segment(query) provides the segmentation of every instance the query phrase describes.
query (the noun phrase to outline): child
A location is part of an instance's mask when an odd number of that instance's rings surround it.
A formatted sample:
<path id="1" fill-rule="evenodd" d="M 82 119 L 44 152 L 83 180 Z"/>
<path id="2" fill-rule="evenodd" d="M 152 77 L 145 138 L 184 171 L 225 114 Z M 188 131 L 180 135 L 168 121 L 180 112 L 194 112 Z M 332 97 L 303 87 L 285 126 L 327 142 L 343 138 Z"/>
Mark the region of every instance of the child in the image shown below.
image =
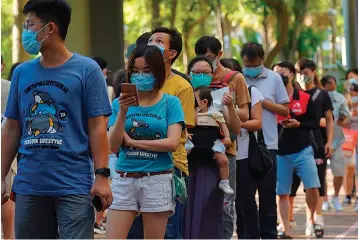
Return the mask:
<path id="1" fill-rule="evenodd" d="M 220 169 L 220 174 L 221 180 L 219 186 L 226 194 L 234 194 L 234 190 L 230 187 L 228 177 L 229 179 L 229 166 L 228 159 L 225 154 L 226 150 L 225 145 L 231 145 L 230 134 L 228 128 L 226 124 L 222 113 L 215 111 L 211 112 L 209 109 L 213 102 L 213 99 L 211 95 L 211 89 L 207 87 L 200 87 L 194 90 L 194 94 L 198 104 L 197 115 L 198 120 L 203 117 L 209 117 L 215 120 L 215 122 L 221 130 L 224 137 L 222 141 L 219 139 L 216 140 L 212 148 L 214 152 L 214 156 Z M 192 149 L 194 146 L 189 139 L 191 139 L 190 134 L 186 146 L 188 150 Z"/>

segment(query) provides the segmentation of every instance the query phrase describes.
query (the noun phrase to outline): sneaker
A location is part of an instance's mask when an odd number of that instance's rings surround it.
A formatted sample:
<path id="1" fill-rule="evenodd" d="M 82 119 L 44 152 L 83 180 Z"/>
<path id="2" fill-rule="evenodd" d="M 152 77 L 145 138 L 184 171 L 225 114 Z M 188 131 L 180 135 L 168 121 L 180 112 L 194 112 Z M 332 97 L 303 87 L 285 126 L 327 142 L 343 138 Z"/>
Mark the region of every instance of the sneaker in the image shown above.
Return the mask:
<path id="1" fill-rule="evenodd" d="M 355 209 L 355 210 L 358 214 L 358 202 L 356 202 Z"/>
<path id="2" fill-rule="evenodd" d="M 314 226 L 315 225 L 306 223 L 306 227 L 305 234 L 307 237 L 314 236 Z"/>
<path id="3" fill-rule="evenodd" d="M 343 211 L 343 208 L 340 202 L 339 203 L 339 198 L 334 196 L 331 201 L 332 205 L 333 205 L 337 212 L 339 212 Z"/>
<path id="4" fill-rule="evenodd" d="M 351 205 L 351 198 L 348 194 L 343 201 L 343 204 L 346 205 Z"/>
<path id="5" fill-rule="evenodd" d="M 234 194 L 234 190 L 230 187 L 228 179 L 227 182 L 224 180 L 222 180 L 219 185 L 219 188 L 222 189 L 225 194 L 229 194 L 230 195 Z"/>
<path id="6" fill-rule="evenodd" d="M 324 219 L 323 215 L 316 215 L 315 213 L 314 219 L 316 224 L 320 225 L 320 227 L 321 225 L 323 229 L 324 225 Z"/>
<path id="7" fill-rule="evenodd" d="M 322 207 L 322 211 L 325 212 L 329 211 L 331 207 L 330 208 L 330 203 L 328 201 L 324 201 Z"/>
<path id="8" fill-rule="evenodd" d="M 292 237 L 288 235 L 285 234 L 287 233 L 280 231 L 282 232 L 278 232 L 278 234 L 277 238 L 280 239 L 292 239 Z"/>
<path id="9" fill-rule="evenodd" d="M 96 223 L 94 225 L 94 233 L 97 234 L 105 234 L 106 232 L 106 231 L 103 226 L 100 225 Z"/>

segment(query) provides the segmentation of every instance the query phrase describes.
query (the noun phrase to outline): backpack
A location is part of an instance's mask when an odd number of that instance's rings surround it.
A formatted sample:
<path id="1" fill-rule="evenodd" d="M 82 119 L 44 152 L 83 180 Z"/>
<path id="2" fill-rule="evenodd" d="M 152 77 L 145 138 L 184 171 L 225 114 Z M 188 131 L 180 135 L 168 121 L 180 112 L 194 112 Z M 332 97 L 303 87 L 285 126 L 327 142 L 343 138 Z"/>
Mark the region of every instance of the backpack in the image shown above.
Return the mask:
<path id="1" fill-rule="evenodd" d="M 253 131 L 248 131 L 249 137 L 249 147 L 248 151 L 249 161 L 249 171 L 252 177 L 256 180 L 261 180 L 272 170 L 273 166 L 273 160 L 270 152 L 266 146 L 262 129 L 257 132 L 257 139 Z M 251 120 L 251 104 L 249 104 L 249 120 Z M 251 98 L 251 90 L 253 86 L 249 86 L 249 92 Z"/>

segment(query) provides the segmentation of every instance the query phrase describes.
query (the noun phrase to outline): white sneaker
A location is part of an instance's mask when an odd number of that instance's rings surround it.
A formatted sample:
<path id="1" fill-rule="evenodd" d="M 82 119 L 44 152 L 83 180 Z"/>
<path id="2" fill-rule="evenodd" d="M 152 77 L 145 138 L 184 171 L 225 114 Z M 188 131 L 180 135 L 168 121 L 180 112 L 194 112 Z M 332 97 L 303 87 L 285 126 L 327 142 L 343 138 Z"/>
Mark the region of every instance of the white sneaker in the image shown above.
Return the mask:
<path id="1" fill-rule="evenodd" d="M 222 180 L 219 185 L 219 188 L 222 189 L 225 194 L 229 194 L 230 195 L 234 194 L 234 190 L 230 187 L 229 182 L 228 180 Z"/>
<path id="2" fill-rule="evenodd" d="M 319 225 L 323 228 L 324 226 L 324 219 L 323 215 L 316 215 L 315 213 L 314 217 L 315 223 Z"/>
<path id="3" fill-rule="evenodd" d="M 331 202 L 334 207 L 335 208 L 337 212 L 339 212 L 343 211 L 343 208 L 340 202 L 339 203 L 339 198 L 337 197 L 332 197 L 332 198 Z"/>
<path id="4" fill-rule="evenodd" d="M 315 232 L 314 230 L 314 226 L 315 225 L 306 223 L 306 226 L 305 235 L 308 237 L 316 235 L 313 233 Z"/>
<path id="5" fill-rule="evenodd" d="M 358 203 L 356 203 L 355 210 L 358 214 Z"/>
<path id="6" fill-rule="evenodd" d="M 331 207 L 330 208 L 330 203 L 328 201 L 324 201 L 322 207 L 322 211 L 325 212 L 329 211 Z"/>

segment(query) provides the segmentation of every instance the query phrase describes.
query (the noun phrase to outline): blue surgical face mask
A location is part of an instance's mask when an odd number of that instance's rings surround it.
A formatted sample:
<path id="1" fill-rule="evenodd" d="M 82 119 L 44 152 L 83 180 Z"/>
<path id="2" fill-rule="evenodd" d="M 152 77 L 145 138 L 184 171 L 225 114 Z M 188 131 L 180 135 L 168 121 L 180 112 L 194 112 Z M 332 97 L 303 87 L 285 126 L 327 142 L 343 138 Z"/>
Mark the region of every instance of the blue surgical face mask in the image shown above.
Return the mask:
<path id="1" fill-rule="evenodd" d="M 358 84 L 357 80 L 355 78 L 351 78 L 348 80 L 350 84 Z"/>
<path id="2" fill-rule="evenodd" d="M 43 41 L 49 37 L 49 35 L 39 42 L 37 40 L 37 34 L 48 25 L 49 24 L 47 24 L 38 31 L 34 31 L 23 29 L 22 36 L 22 44 L 26 52 L 27 52 L 30 54 L 36 55 L 40 52 L 41 46 Z"/>
<path id="3" fill-rule="evenodd" d="M 260 66 L 254 67 L 245 67 L 242 69 L 244 74 L 245 75 L 249 77 L 255 77 L 259 76 L 262 72 L 263 71 L 263 67 L 261 64 Z"/>
<path id="4" fill-rule="evenodd" d="M 155 83 L 155 79 L 153 74 L 149 73 L 133 73 L 130 78 L 131 83 L 135 84 L 138 91 L 148 92 L 154 90 Z"/>
<path id="5" fill-rule="evenodd" d="M 160 50 L 162 54 L 163 56 L 164 54 L 165 48 L 163 46 L 156 44 L 152 44 L 153 46 L 157 46 Z"/>
<path id="6" fill-rule="evenodd" d="M 354 104 L 358 103 L 358 96 L 352 96 L 351 98 L 351 102 Z"/>
<path id="7" fill-rule="evenodd" d="M 202 86 L 209 87 L 212 81 L 212 75 L 206 75 L 202 73 L 200 74 L 194 74 L 192 73 L 190 74 L 191 78 L 191 82 L 194 89 Z"/>

